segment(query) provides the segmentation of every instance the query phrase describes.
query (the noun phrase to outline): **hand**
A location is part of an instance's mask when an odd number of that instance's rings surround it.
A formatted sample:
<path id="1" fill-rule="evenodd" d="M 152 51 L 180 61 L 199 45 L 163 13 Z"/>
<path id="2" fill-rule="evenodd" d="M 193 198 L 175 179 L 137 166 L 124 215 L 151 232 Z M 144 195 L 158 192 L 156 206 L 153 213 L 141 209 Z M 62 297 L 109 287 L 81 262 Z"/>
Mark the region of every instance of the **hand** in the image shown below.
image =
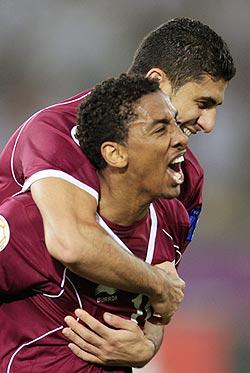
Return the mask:
<path id="1" fill-rule="evenodd" d="M 169 262 L 165 262 L 155 266 L 159 273 L 164 279 L 164 287 L 161 295 L 154 297 L 149 298 L 150 303 L 154 311 L 154 315 L 150 318 L 149 322 L 156 324 L 161 324 L 165 325 L 169 323 L 172 317 L 178 308 L 180 304 L 183 299 L 184 295 L 185 282 L 180 278 L 177 272 L 173 263 Z"/>
<path id="2" fill-rule="evenodd" d="M 89 328 L 86 327 L 70 316 L 65 317 L 65 321 L 68 327 L 63 329 L 62 333 L 71 340 L 69 347 L 75 355 L 84 360 L 91 363 L 112 366 L 129 366 L 138 368 L 142 367 L 151 360 L 155 352 L 155 348 L 154 344 L 151 340 L 147 339 L 143 332 L 135 322 L 131 320 L 127 320 L 118 316 L 107 313 L 104 314 L 104 321 L 113 328 L 107 327 L 83 310 L 77 309 L 75 313 Z"/>

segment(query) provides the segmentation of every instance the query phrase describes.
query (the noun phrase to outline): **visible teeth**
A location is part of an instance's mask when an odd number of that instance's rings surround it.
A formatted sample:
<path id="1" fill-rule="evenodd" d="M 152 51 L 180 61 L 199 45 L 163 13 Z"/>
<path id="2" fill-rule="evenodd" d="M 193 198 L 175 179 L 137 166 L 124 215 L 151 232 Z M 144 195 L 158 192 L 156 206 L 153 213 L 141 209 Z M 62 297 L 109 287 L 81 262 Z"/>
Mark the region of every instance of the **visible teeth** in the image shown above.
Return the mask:
<path id="1" fill-rule="evenodd" d="M 185 127 L 181 129 L 183 130 L 182 131 L 189 137 L 191 136 L 192 132 L 188 129 Z"/>
<path id="2" fill-rule="evenodd" d="M 168 168 L 167 171 L 168 173 L 174 181 L 178 184 L 182 184 L 184 180 L 183 173 L 181 171 L 179 172 L 174 171 Z"/>
<path id="3" fill-rule="evenodd" d="M 173 174 L 175 175 L 172 175 L 173 178 L 177 184 L 181 184 L 182 182 L 182 175 L 177 173 Z"/>
<path id="4" fill-rule="evenodd" d="M 180 163 L 184 161 L 184 156 L 182 155 L 178 157 L 173 160 L 173 162 L 171 162 L 171 164 Z"/>

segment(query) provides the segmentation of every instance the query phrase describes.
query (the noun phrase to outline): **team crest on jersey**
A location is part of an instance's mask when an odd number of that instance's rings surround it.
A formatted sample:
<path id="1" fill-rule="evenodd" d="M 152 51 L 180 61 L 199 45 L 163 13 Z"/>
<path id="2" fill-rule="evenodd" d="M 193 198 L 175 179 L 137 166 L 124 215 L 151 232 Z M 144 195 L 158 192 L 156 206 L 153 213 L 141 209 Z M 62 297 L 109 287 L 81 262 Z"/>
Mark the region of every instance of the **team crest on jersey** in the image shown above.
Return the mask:
<path id="1" fill-rule="evenodd" d="M 10 238 L 10 230 L 9 225 L 5 218 L 1 215 L 0 216 L 0 251 L 4 250 L 8 243 Z"/>
<path id="2" fill-rule="evenodd" d="M 97 297 L 97 303 L 108 303 L 112 302 L 117 301 L 118 298 L 116 294 L 115 294 L 117 291 L 117 289 L 110 287 L 109 287 L 102 285 L 98 285 L 95 291 L 95 294 Z M 98 296 L 100 294 L 102 294 L 102 296 Z"/>

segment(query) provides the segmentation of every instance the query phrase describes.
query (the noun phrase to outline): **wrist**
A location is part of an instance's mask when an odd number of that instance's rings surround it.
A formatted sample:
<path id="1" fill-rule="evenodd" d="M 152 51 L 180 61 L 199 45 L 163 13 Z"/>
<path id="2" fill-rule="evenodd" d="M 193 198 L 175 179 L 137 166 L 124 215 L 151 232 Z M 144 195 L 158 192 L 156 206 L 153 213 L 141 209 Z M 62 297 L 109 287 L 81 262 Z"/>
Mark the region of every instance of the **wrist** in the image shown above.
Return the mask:
<path id="1" fill-rule="evenodd" d="M 157 351 L 157 347 L 154 341 L 146 337 L 145 338 L 145 342 L 144 347 L 140 354 L 141 358 L 139 363 L 139 361 L 133 364 L 133 367 L 136 368 L 142 368 L 151 361 L 151 360 L 155 355 Z"/>
<path id="2" fill-rule="evenodd" d="M 164 277 L 161 270 L 156 267 L 153 267 L 152 265 L 151 269 L 154 273 L 154 276 L 150 284 L 150 290 L 146 295 L 151 299 L 161 299 L 164 287 Z"/>
<path id="3" fill-rule="evenodd" d="M 154 339 L 149 339 L 151 338 L 146 337 L 148 341 L 149 346 L 150 356 L 149 361 L 154 357 L 158 350 L 158 345 Z"/>

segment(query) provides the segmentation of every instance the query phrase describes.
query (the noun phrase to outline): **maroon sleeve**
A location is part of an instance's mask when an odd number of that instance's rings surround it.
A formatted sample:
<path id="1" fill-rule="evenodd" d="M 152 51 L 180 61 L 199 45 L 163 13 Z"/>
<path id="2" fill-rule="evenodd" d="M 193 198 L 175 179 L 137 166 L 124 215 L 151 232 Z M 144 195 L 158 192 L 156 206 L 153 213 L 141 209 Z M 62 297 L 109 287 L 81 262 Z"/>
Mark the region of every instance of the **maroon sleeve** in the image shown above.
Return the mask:
<path id="1" fill-rule="evenodd" d="M 175 256 L 175 265 L 178 265 L 181 259 L 186 247 L 186 239 L 189 229 L 189 217 L 187 212 L 185 208 L 181 202 L 176 199 L 166 200 L 168 199 L 160 199 L 153 203 L 155 203 L 159 207 L 158 210 L 159 225 L 161 229 L 169 238 L 172 242 L 172 251 Z M 166 250 L 167 247 L 162 251 Z"/>
<path id="2" fill-rule="evenodd" d="M 202 208 L 202 196 L 204 180 L 204 172 L 198 160 L 192 152 L 188 149 L 185 157 L 184 166 L 183 164 L 184 182 L 181 188 L 181 193 L 178 198 L 182 203 L 185 207 L 188 212 L 197 207 Z"/>
<path id="3" fill-rule="evenodd" d="M 181 193 L 178 198 L 182 203 L 185 207 L 189 215 L 189 230 L 187 235 L 186 246 L 192 240 L 195 229 L 198 222 L 202 207 L 202 198 L 204 179 L 204 174 L 203 169 L 194 154 L 188 149 L 185 155 L 185 160 L 183 168 L 184 176 L 184 183 L 181 188 Z"/>
<path id="4" fill-rule="evenodd" d="M 18 203 L 18 197 L 11 197 L 4 202 L 0 207 L 0 235 L 1 239 L 0 254 L 0 293 L 14 294 L 19 293 L 25 290 L 30 290 L 34 288 L 41 288 L 46 281 L 49 275 L 53 260 L 46 249 L 42 240 L 33 229 L 33 225 L 29 220 L 26 214 L 27 204 Z M 33 221 L 34 225 L 39 221 Z"/>
<path id="5" fill-rule="evenodd" d="M 66 122 L 72 120 L 64 113 L 46 110 L 36 116 L 27 123 L 21 134 L 16 147 L 14 159 L 14 164 L 17 174 L 22 177 L 25 181 L 38 172 L 48 170 L 57 170 L 69 175 L 81 182 L 99 191 L 99 184 L 95 169 L 80 148 L 71 135 L 72 125 Z"/>

